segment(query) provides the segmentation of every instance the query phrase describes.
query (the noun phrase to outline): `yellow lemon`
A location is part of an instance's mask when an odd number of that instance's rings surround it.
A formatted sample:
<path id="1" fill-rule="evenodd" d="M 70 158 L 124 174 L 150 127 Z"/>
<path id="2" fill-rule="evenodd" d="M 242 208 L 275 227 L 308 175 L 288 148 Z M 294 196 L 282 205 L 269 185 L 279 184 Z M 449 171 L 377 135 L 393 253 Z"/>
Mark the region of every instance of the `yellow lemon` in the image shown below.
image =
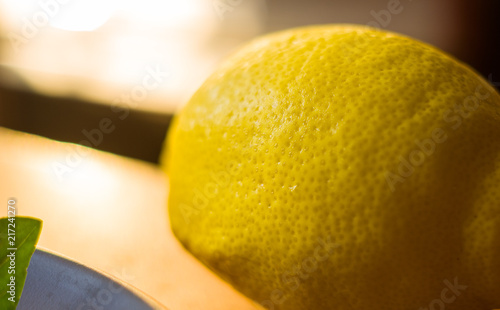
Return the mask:
<path id="1" fill-rule="evenodd" d="M 401 35 L 355 25 L 328 25 L 289 30 L 258 38 L 231 56 L 201 87 L 177 116 L 169 133 L 163 160 L 170 179 L 169 213 L 173 231 L 182 244 L 205 264 L 240 291 L 267 309 L 491 309 L 500 307 L 500 96 L 485 80 L 468 67 L 433 47 Z"/>

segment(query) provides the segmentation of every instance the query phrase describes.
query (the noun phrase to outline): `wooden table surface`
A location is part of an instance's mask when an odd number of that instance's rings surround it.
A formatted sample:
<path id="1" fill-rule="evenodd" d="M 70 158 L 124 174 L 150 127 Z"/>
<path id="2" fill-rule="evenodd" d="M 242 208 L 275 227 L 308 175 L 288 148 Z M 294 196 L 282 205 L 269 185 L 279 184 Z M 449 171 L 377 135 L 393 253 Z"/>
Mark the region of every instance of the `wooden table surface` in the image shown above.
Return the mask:
<path id="1" fill-rule="evenodd" d="M 44 223 L 38 246 L 64 255 L 84 264 L 112 275 L 136 287 L 154 298 L 172 310 L 200 309 L 211 310 L 237 309 L 242 310 L 256 310 L 256 306 L 219 279 L 189 254 L 177 241 L 170 230 L 166 209 L 168 179 L 157 166 L 136 160 L 22 133 L 0 127 L 0 200 L 5 207 L 0 216 L 7 216 L 7 200 L 15 197 L 19 215 L 32 216 L 42 219 Z"/>

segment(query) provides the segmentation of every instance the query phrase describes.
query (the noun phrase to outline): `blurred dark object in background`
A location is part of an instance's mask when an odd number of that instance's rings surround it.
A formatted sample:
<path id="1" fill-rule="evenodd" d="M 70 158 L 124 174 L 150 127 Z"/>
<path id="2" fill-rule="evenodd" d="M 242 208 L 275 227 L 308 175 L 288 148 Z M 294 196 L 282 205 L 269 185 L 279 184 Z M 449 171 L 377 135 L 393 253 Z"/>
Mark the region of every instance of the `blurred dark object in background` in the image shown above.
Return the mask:
<path id="1" fill-rule="evenodd" d="M 243 42 L 259 34 L 306 25 L 334 23 L 348 23 L 367 24 L 404 34 L 437 46 L 473 67 L 484 76 L 496 82 L 500 81 L 500 1 L 488 0 L 471 1 L 459 0 L 383 0 L 363 1 L 341 0 L 332 1 L 322 0 L 274 0 L 264 1 L 188 0 L 189 5 L 200 4 L 183 24 L 158 24 L 158 30 L 149 24 L 136 25 L 122 19 L 112 20 L 94 32 L 73 32 L 78 44 L 89 47 L 78 54 L 69 45 L 66 54 L 49 54 L 38 62 L 33 60 L 39 49 L 49 53 L 51 44 L 44 47 L 44 39 L 40 34 L 31 49 L 15 54 L 10 50 L 9 31 L 0 20 L 0 126 L 44 136 L 61 141 L 79 143 L 86 138 L 82 131 L 97 128 L 102 119 L 110 119 L 116 128 L 98 144 L 91 147 L 156 163 L 167 128 L 175 109 L 181 106 L 221 59 Z M 173 64 L 172 73 L 174 77 L 168 85 L 162 85 L 153 99 L 135 107 L 124 121 L 110 108 L 119 94 L 116 89 L 133 89 L 142 78 L 139 71 L 157 60 Z M 57 38 L 72 36 L 72 32 L 47 29 L 48 42 L 64 50 L 64 43 Z M 75 72 L 53 73 L 45 61 L 65 71 L 69 64 L 75 64 Z M 112 80 L 134 71 L 139 75 L 127 80 Z M 116 36 L 116 43 L 109 44 L 109 32 Z M 127 37 L 120 32 L 131 29 L 134 36 Z M 142 47 L 147 46 L 132 53 L 127 47 L 134 46 Z M 133 58 L 133 64 L 120 53 Z M 157 46 L 160 52 L 151 56 Z M 178 2 L 166 1 L 178 7 Z M 47 91 L 42 85 L 47 80 Z M 391 12 L 389 7 L 398 7 Z M 105 41 L 98 43 L 101 36 Z"/>
<path id="2" fill-rule="evenodd" d="M 469 64 L 487 78 L 491 76 L 492 80 L 496 82 L 500 82 L 500 1 L 494 0 L 486 0 L 474 1 L 460 0 L 460 17 L 460 42 L 459 47 L 455 53 L 456 57 Z"/>
<path id="3" fill-rule="evenodd" d="M 90 103 L 75 99 L 51 97 L 12 89 L 8 89 L 0 86 L 0 125 L 8 128 L 39 135 L 60 141 L 77 143 L 101 150 L 156 163 L 158 158 L 168 125 L 171 119 L 171 115 L 155 113 L 131 109 L 114 112 L 110 106 Z"/>

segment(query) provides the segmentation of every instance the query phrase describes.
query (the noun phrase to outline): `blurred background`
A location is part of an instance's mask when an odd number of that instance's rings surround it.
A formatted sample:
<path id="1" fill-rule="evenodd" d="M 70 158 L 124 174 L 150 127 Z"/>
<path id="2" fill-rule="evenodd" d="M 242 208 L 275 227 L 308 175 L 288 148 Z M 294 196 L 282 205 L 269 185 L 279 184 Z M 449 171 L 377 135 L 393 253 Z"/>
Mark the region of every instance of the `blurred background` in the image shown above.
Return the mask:
<path id="1" fill-rule="evenodd" d="M 358 0 L 313 0 L 307 1 L 287 0 L 85 0 L 0 0 L 0 126 L 40 135 L 58 140 L 79 143 L 83 140 L 89 140 L 81 131 L 98 128 L 101 118 L 108 118 L 117 126 L 113 133 L 89 143 L 92 147 L 155 163 L 172 113 L 186 102 L 192 94 L 222 59 L 243 42 L 265 33 L 298 26 L 331 23 L 351 23 L 366 24 L 406 34 L 439 47 L 470 65 L 487 77 L 500 80 L 500 2 L 492 0 L 467 1 L 463 0 Z"/>
<path id="2" fill-rule="evenodd" d="M 173 113 L 182 106 L 221 60 L 243 43 L 261 34 L 298 26 L 332 23 L 353 23 L 369 25 L 402 33 L 437 46 L 473 67 L 484 76 L 500 83 L 500 0 L 358 0 L 89 0 L 0 0 L 0 205 L 6 205 L 9 198 L 18 200 L 19 214 L 38 217 L 45 221 L 39 245 L 111 274 L 139 288 L 172 309 L 255 309 L 253 304 L 235 292 L 192 258 L 175 239 L 169 229 L 167 210 L 168 179 L 157 167 L 159 153 Z"/>

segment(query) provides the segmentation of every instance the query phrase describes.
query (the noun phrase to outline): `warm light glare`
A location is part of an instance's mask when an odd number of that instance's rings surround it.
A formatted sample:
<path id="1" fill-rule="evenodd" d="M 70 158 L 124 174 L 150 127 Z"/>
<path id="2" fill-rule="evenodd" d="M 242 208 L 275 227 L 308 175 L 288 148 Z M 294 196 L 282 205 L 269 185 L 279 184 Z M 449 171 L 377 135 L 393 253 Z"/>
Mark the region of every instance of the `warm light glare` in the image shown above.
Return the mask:
<path id="1" fill-rule="evenodd" d="M 112 15 L 116 9 L 115 0 L 12 0 L 3 0 L 4 4 L 2 7 L 2 18 L 7 18 L 14 24 L 23 27 L 31 28 L 33 33 L 33 28 L 40 29 L 51 26 L 58 29 L 74 31 L 91 31 L 96 29 L 105 23 Z"/>
<path id="2" fill-rule="evenodd" d="M 260 31 L 260 4 L 263 0 L 243 2 L 229 1 L 232 6 L 223 14 L 216 10 L 213 0 L 0 0 L 0 38 L 7 43 L 1 46 L 0 66 L 5 66 L 14 71 L 31 90 L 52 96 L 76 97 L 92 102 L 109 104 L 141 87 L 144 76 L 153 70 L 161 70 L 161 78 L 153 89 L 148 89 L 147 94 L 130 104 L 132 108 L 156 112 L 171 113 L 184 103 L 209 75 L 221 58 L 243 41 L 253 37 Z"/>
<path id="3" fill-rule="evenodd" d="M 120 206 L 115 203 L 120 192 L 123 178 L 123 169 L 128 168 L 117 163 L 116 157 L 85 147 L 65 142 L 55 149 L 47 149 L 47 152 L 38 152 L 36 156 L 31 156 L 27 161 L 31 166 L 36 167 L 40 174 L 39 180 L 43 180 L 50 192 L 58 193 L 66 198 L 71 203 L 66 207 L 75 209 L 76 214 L 85 210 L 87 215 L 99 214 L 101 216 L 91 220 L 97 223 L 102 219 L 109 217 L 116 216 Z M 55 142 L 47 140 L 46 145 L 53 144 Z M 87 222 L 90 218 L 81 220 Z"/>
<path id="4" fill-rule="evenodd" d="M 51 18 L 50 25 L 55 28 L 72 31 L 91 31 L 97 29 L 108 21 L 116 10 L 114 0 L 73 0 L 65 4 L 60 4 L 60 11 Z"/>
<path id="5" fill-rule="evenodd" d="M 117 2 L 117 9 L 123 12 L 132 19 L 139 19 L 143 21 L 152 22 L 168 26 L 178 26 L 192 22 L 198 17 L 202 17 L 210 7 L 209 2 L 202 0 L 185 0 L 181 1 L 177 0 L 125 0 Z"/>
<path id="6" fill-rule="evenodd" d="M 82 163 L 82 164 L 73 171 L 69 171 L 65 176 L 64 174 L 62 181 L 57 185 L 70 189 L 76 190 L 82 198 L 86 197 L 91 199 L 96 196 L 114 190 L 118 181 L 117 176 L 112 174 L 101 162 L 91 158 Z"/>
<path id="7" fill-rule="evenodd" d="M 205 13 L 207 8 L 207 2 L 202 0 L 121 0 L 47 0 L 43 1 L 31 0 L 4 0 L 5 8 L 8 12 L 7 17 L 16 23 L 20 20 L 26 19 L 33 23 L 39 22 L 45 24 L 45 19 L 49 19 L 47 24 L 54 28 L 71 31 L 92 31 L 97 29 L 118 13 L 126 15 L 128 19 L 139 20 L 169 26 L 177 26 L 191 22 Z"/>

